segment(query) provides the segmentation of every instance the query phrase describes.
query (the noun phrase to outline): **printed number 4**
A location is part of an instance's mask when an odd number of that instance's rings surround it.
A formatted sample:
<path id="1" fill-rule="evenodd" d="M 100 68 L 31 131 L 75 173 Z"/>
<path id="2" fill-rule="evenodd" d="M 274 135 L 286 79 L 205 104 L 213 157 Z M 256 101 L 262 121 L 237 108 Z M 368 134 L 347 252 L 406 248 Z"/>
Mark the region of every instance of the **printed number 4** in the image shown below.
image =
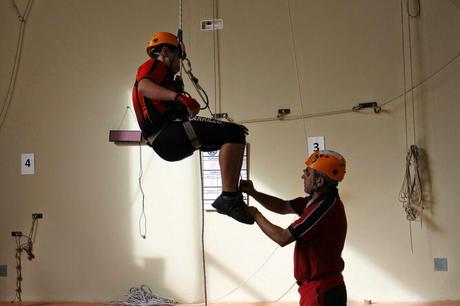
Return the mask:
<path id="1" fill-rule="evenodd" d="M 25 166 L 30 167 L 31 167 L 31 164 L 30 159 L 27 159 L 25 163 Z"/>

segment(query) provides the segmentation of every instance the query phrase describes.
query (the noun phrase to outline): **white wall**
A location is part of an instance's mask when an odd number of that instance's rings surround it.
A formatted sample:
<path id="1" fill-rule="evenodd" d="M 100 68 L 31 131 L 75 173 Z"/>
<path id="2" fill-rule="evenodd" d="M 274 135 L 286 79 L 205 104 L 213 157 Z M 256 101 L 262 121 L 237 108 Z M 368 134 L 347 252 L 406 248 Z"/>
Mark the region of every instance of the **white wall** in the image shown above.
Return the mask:
<path id="1" fill-rule="evenodd" d="M 411 20 L 411 34 L 413 85 L 426 81 L 414 91 L 415 114 L 413 118 L 411 94 L 406 97 L 408 144 L 414 143 L 412 122 L 415 117 L 416 142 L 426 155 L 424 171 L 425 203 L 423 222 L 407 223 L 398 196 L 404 172 L 406 144 L 405 104 L 403 96 L 385 105 L 378 116 L 370 111 L 320 115 L 350 109 L 356 103 L 370 101 L 387 102 L 403 93 L 403 64 L 401 40 L 400 1 L 351 1 L 223 0 L 214 2 L 215 15 L 224 19 L 224 29 L 215 34 L 199 31 L 199 20 L 213 18 L 213 1 L 209 0 L 184 1 L 184 38 L 194 71 L 211 98 L 212 110 L 227 112 L 237 121 L 245 122 L 250 131 L 250 175 L 259 189 L 289 199 L 302 194 L 301 171 L 306 155 L 305 136 L 325 135 L 327 147 L 345 154 L 349 170 L 340 190 L 348 213 L 349 229 L 344 254 L 346 279 L 350 300 L 401 301 L 458 300 L 460 292 L 458 206 L 460 198 L 457 176 L 460 166 L 456 160 L 460 89 L 460 58 L 434 76 L 428 78 L 460 53 L 460 11 L 455 0 L 421 0 L 421 17 Z M 161 161 L 148 147 L 142 147 L 148 233 L 144 241 L 138 232 L 141 198 L 138 185 L 139 153 L 138 146 L 117 146 L 108 141 L 108 130 L 118 127 L 128 104 L 136 68 L 146 59 L 145 42 L 156 31 L 177 31 L 178 22 L 178 1 L 137 1 L 42 0 L 35 1 L 28 17 L 15 93 L 0 134 L 0 265 L 8 265 L 8 277 L 0 277 L 0 301 L 14 298 L 15 280 L 14 240 L 9 233 L 13 230 L 28 232 L 32 212 L 42 212 L 33 262 L 23 261 L 23 300 L 106 301 L 122 298 L 130 287 L 148 284 L 155 292 L 187 303 L 203 301 L 203 280 L 201 260 L 201 214 L 199 154 L 175 164 Z M 292 266 L 293 245 L 278 249 L 256 226 L 245 226 L 216 213 L 205 213 L 205 242 L 209 301 L 274 301 L 293 285 Z M 15 54 L 19 23 L 10 1 L 0 1 L 0 90 L 3 107 Z M 20 153 L 36 153 L 36 175 L 20 176 Z M 254 122 L 275 116 L 278 108 L 291 108 L 292 116 L 309 115 L 305 122 L 294 120 Z M 449 272 L 433 272 L 433 257 L 447 257 Z M 409 38 L 405 27 L 406 87 L 410 89 Z M 267 212 L 268 219 L 286 228 L 293 216 L 276 216 Z M 299 298 L 294 286 L 282 300 L 295 301 Z M 129 114 L 121 127 L 136 128 L 136 122 Z M 20 10 L 25 8 L 26 0 L 17 1 Z M 412 231 L 413 253 L 411 249 L 409 227 Z"/>

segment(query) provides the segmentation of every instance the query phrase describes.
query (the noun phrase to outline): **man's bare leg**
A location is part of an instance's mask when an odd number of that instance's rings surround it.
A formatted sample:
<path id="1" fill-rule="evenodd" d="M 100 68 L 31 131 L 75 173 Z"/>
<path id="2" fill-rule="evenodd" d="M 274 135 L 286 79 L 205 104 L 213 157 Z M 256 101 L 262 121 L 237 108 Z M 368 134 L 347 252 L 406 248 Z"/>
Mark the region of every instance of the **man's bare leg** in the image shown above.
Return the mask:
<path id="1" fill-rule="evenodd" d="M 219 161 L 221 170 L 222 184 L 222 190 L 226 192 L 235 192 L 238 190 L 239 180 L 244 152 L 244 148 L 245 144 L 233 143 L 227 143 L 222 146 L 220 150 Z"/>
<path id="2" fill-rule="evenodd" d="M 233 143 L 227 143 L 221 146 L 219 160 L 221 171 L 223 193 L 216 199 L 212 205 L 219 213 L 227 215 L 240 222 L 247 224 L 254 224 L 254 219 L 249 215 L 248 215 L 245 208 L 246 204 L 243 200 L 242 194 L 238 191 L 240 175 L 245 144 Z M 228 195 L 229 192 L 235 195 Z"/>

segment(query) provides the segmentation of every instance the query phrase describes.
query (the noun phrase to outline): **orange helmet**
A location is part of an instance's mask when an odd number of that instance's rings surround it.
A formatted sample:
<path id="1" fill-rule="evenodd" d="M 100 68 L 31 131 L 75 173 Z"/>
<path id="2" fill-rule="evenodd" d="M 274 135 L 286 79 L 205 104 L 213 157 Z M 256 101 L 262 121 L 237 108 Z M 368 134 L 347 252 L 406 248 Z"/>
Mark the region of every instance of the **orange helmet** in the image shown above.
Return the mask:
<path id="1" fill-rule="evenodd" d="M 168 32 L 157 32 L 152 36 L 148 42 L 146 50 L 149 56 L 151 56 L 150 51 L 151 49 L 164 44 L 174 46 L 172 47 L 179 48 L 179 44 L 177 36 Z"/>
<path id="2" fill-rule="evenodd" d="M 315 152 L 309 156 L 305 163 L 307 167 L 313 169 L 322 173 L 326 175 L 331 179 L 336 181 L 340 181 L 344 178 L 346 167 L 346 162 L 343 156 L 338 153 L 334 151 L 328 150 L 315 151 Z"/>

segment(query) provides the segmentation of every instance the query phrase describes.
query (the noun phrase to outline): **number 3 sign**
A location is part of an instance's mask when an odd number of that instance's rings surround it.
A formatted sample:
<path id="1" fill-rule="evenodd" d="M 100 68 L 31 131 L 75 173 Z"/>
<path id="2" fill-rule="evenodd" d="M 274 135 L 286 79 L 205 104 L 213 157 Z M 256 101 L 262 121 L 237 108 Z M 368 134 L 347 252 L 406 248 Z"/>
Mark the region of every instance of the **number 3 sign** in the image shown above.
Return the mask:
<path id="1" fill-rule="evenodd" d="M 325 149 L 325 145 L 324 136 L 318 136 L 314 137 L 308 137 L 308 150 L 310 156 L 314 151 L 324 150 Z"/>
<path id="2" fill-rule="evenodd" d="M 24 175 L 33 175 L 35 170 L 34 167 L 34 154 L 32 153 L 24 153 L 26 154 L 21 154 L 21 174 Z"/>

